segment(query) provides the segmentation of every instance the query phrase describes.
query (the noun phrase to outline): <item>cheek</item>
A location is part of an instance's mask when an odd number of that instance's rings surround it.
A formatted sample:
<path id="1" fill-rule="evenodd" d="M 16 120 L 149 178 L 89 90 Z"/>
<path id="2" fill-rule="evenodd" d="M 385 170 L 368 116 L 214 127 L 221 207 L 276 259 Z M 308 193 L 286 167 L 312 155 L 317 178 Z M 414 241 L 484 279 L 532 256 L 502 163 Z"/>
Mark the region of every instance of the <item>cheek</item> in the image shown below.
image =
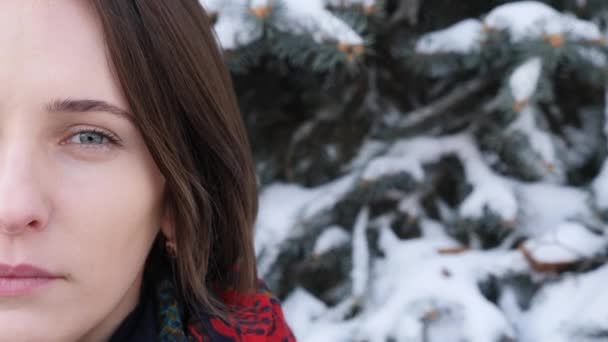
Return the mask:
<path id="1" fill-rule="evenodd" d="M 81 327 L 93 326 L 115 310 L 136 299 L 134 289 L 150 248 L 159 228 L 164 180 L 149 159 L 139 159 L 125 153 L 123 158 L 118 158 L 102 163 L 84 163 L 70 164 L 47 160 L 45 180 L 48 189 L 52 194 L 53 213 L 46 231 L 40 234 L 42 254 L 52 260 L 52 265 L 68 274 L 67 280 L 38 298 L 32 305 L 24 305 L 22 310 L 12 312 L 6 316 L 0 311 L 0 320 L 14 324 L 21 322 L 32 322 L 39 328 L 27 335 L 41 331 L 74 332 Z"/>
<path id="2" fill-rule="evenodd" d="M 58 215 L 56 223 L 59 227 L 62 234 L 67 234 L 64 241 L 75 241 L 66 247 L 70 256 L 78 260 L 78 265 L 74 265 L 74 278 L 78 278 L 78 271 L 88 271 L 79 275 L 89 278 L 106 277 L 105 281 L 112 281 L 107 277 L 121 277 L 126 274 L 133 276 L 142 264 L 159 227 L 163 182 L 155 168 L 149 161 L 130 158 L 125 153 L 123 158 L 117 158 L 103 163 L 75 165 L 64 165 L 61 169 L 60 184 L 56 184 L 55 208 Z M 96 269 L 94 273 L 87 270 Z"/>

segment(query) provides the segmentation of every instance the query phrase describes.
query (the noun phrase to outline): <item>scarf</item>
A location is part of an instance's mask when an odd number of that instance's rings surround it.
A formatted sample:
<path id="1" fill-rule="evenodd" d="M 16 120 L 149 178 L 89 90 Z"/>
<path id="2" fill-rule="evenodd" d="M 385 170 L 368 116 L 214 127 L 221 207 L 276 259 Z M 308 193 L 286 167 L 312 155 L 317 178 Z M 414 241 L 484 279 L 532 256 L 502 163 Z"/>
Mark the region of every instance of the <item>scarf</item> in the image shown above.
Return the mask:
<path id="1" fill-rule="evenodd" d="M 203 310 L 189 314 L 190 318 L 185 322 L 184 308 L 176 298 L 173 282 L 166 280 L 160 283 L 158 290 L 158 297 L 160 306 L 159 315 L 160 325 L 159 340 L 165 342 L 173 341 L 210 342 L 295 342 L 295 338 L 286 322 L 279 302 L 270 292 L 263 282 L 259 281 L 259 291 L 255 294 L 243 295 L 231 289 L 225 289 L 218 295 L 228 307 L 232 308 L 228 321 L 214 316 Z"/>
<path id="2" fill-rule="evenodd" d="M 208 311 L 200 309 L 195 312 L 188 312 L 184 303 L 180 300 L 173 281 L 168 277 L 163 278 L 154 286 L 143 284 L 139 304 L 122 323 L 112 336 L 109 342 L 148 342 L 152 341 L 169 342 L 296 342 L 295 337 L 286 322 L 278 299 L 271 293 L 263 281 L 258 282 L 258 293 L 244 295 L 232 289 L 223 289 L 217 293 L 219 298 L 232 310 L 227 320 L 211 315 Z"/>

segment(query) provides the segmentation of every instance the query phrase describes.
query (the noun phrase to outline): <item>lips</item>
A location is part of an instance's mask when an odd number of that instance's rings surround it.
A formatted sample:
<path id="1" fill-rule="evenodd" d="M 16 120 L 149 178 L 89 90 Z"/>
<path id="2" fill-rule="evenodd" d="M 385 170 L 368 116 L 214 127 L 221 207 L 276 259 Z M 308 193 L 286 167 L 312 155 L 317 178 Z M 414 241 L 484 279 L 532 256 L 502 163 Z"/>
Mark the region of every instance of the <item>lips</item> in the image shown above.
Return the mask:
<path id="1" fill-rule="evenodd" d="M 14 297 L 35 295 L 37 293 L 41 293 L 42 289 L 47 289 L 61 280 L 62 276 L 59 275 L 40 267 L 28 264 L 21 264 L 12 266 L 7 264 L 0 264 L 0 297 Z"/>
<path id="2" fill-rule="evenodd" d="M 53 273 L 43 268 L 28 264 L 21 264 L 13 266 L 6 264 L 0 263 L 0 277 L 5 278 L 60 278 L 61 276 Z"/>

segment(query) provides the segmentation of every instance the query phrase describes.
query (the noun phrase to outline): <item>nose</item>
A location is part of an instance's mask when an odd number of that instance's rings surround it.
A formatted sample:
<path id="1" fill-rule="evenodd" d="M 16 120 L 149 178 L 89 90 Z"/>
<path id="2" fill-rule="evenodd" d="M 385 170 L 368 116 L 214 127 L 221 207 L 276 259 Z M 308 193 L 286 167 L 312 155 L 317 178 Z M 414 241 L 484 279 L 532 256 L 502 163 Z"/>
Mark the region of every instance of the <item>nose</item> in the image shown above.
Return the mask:
<path id="1" fill-rule="evenodd" d="M 23 147 L 7 149 L 4 145 L 0 150 L 0 234 L 13 235 L 19 235 L 27 231 L 38 230 L 46 227 L 48 219 L 48 209 L 46 205 L 41 187 L 41 169 L 37 168 L 34 152 Z"/>

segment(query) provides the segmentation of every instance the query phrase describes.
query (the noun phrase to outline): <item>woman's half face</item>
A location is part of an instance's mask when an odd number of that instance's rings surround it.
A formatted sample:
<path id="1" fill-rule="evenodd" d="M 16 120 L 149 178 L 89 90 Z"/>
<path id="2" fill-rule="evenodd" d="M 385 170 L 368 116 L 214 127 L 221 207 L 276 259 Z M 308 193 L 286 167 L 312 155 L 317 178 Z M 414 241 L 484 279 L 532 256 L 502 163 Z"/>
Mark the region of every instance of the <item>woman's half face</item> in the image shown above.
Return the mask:
<path id="1" fill-rule="evenodd" d="M 162 211 L 164 180 L 152 159 L 136 127 L 125 112 L 128 108 L 117 81 L 113 76 L 105 50 L 100 23 L 85 0 L 21 0 L 17 1 L 0 1 L 0 274 L 7 272 L 0 280 L 0 341 L 53 341 L 98 340 L 106 338 L 137 303 L 144 262 L 163 221 Z M 31 279 L 31 275 L 9 266 L 28 264 L 45 269 L 58 277 L 51 280 Z M 30 277 L 30 281 L 11 279 L 6 277 Z"/>

